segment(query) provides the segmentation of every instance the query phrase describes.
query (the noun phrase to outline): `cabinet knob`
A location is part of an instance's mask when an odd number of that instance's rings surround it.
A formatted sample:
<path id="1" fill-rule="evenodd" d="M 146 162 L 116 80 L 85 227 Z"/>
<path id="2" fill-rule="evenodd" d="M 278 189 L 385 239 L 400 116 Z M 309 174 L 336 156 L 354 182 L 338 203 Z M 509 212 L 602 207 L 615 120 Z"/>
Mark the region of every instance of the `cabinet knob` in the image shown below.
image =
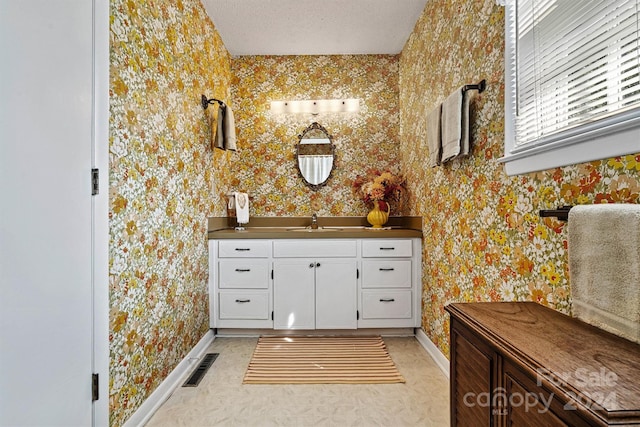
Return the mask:
<path id="1" fill-rule="evenodd" d="M 320 263 L 316 263 L 316 267 L 320 267 L 322 265 Z"/>
<path id="2" fill-rule="evenodd" d="M 315 264 L 314 266 L 314 263 L 310 263 L 309 266 L 309 268 L 314 268 Z"/>

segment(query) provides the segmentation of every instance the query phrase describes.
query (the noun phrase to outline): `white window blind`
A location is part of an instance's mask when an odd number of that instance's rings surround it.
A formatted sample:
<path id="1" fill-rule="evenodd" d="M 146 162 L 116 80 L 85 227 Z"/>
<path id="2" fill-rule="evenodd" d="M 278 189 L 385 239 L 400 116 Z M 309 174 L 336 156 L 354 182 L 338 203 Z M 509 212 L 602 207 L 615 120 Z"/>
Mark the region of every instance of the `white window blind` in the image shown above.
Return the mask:
<path id="1" fill-rule="evenodd" d="M 520 173 L 640 151 L 640 97 L 639 16 L 640 0 L 510 0 L 507 5 L 506 24 L 506 106 L 505 160 L 509 174 L 509 161 L 516 161 L 515 173 Z M 567 150 L 567 146 L 586 143 L 591 147 L 574 158 Z M 551 159 L 547 162 L 534 159 L 522 162 L 525 158 L 539 155 Z M 552 154 L 552 150 L 561 150 L 562 155 Z"/>

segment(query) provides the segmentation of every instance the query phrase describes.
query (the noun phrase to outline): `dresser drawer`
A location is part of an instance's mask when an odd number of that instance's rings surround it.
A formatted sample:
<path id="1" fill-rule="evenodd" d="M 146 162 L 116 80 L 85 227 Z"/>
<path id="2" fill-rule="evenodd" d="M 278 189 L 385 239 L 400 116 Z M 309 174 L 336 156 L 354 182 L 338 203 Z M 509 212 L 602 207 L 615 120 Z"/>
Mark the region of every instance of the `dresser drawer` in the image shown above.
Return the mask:
<path id="1" fill-rule="evenodd" d="M 218 263 L 219 269 L 219 288 L 223 289 L 230 288 L 267 289 L 269 284 L 269 275 L 268 260 L 264 259 L 244 259 L 240 260 L 223 260 Z"/>
<path id="2" fill-rule="evenodd" d="M 335 257 L 355 257 L 357 254 L 357 244 L 356 240 L 338 240 L 319 239 L 315 240 L 276 240 L 273 244 L 273 257 L 280 257 L 293 258 L 300 257 L 324 258 Z"/>
<path id="3" fill-rule="evenodd" d="M 412 318 L 411 290 L 390 290 L 386 291 L 378 290 L 362 290 L 362 319 L 408 319 Z"/>
<path id="4" fill-rule="evenodd" d="M 409 239 L 384 239 L 376 240 L 364 239 L 362 242 L 362 257 L 412 257 L 412 241 Z"/>
<path id="5" fill-rule="evenodd" d="M 222 240 L 218 242 L 218 256 L 221 258 L 246 258 L 250 257 L 257 258 L 265 258 L 269 256 L 269 240 L 251 240 L 239 239 L 237 240 Z"/>
<path id="6" fill-rule="evenodd" d="M 362 262 L 362 288 L 411 288 L 412 284 L 411 279 L 411 260 L 388 260 L 367 260 Z"/>
<path id="7" fill-rule="evenodd" d="M 219 292 L 219 319 L 239 319 L 262 320 L 267 320 L 270 318 L 269 307 L 269 296 L 268 292 L 245 292 L 234 291 L 230 292 Z"/>

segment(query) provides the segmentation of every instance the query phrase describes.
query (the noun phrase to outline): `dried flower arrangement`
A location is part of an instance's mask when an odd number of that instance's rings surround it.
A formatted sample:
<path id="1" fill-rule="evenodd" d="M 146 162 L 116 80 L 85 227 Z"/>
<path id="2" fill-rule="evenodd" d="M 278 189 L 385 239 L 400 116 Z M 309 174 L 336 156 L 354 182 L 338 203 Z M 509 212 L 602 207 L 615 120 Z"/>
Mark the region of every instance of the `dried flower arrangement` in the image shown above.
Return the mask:
<path id="1" fill-rule="evenodd" d="M 388 171 L 381 171 L 377 169 L 370 169 L 365 176 L 358 175 L 353 183 L 353 189 L 368 206 L 372 205 L 376 201 L 383 202 L 379 205 L 381 210 L 387 210 L 387 203 L 396 202 L 396 210 L 400 210 L 402 206 L 403 196 L 406 189 L 406 181 L 402 175 L 396 175 Z"/>

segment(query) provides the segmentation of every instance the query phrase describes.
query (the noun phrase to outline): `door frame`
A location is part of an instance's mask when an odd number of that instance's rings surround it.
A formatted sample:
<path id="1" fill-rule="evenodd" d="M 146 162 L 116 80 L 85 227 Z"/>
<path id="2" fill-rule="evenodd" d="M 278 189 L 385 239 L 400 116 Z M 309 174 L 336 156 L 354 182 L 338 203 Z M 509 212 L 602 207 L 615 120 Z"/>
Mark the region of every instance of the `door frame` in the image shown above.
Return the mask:
<path id="1" fill-rule="evenodd" d="M 93 95 L 92 130 L 93 134 L 92 149 L 92 168 L 99 169 L 99 193 L 92 198 L 92 251 L 93 327 L 93 372 L 99 374 L 98 400 L 93 403 L 93 426 L 109 427 L 109 222 L 109 122 L 110 118 L 109 103 L 109 42 L 110 0 L 93 0 Z"/>

